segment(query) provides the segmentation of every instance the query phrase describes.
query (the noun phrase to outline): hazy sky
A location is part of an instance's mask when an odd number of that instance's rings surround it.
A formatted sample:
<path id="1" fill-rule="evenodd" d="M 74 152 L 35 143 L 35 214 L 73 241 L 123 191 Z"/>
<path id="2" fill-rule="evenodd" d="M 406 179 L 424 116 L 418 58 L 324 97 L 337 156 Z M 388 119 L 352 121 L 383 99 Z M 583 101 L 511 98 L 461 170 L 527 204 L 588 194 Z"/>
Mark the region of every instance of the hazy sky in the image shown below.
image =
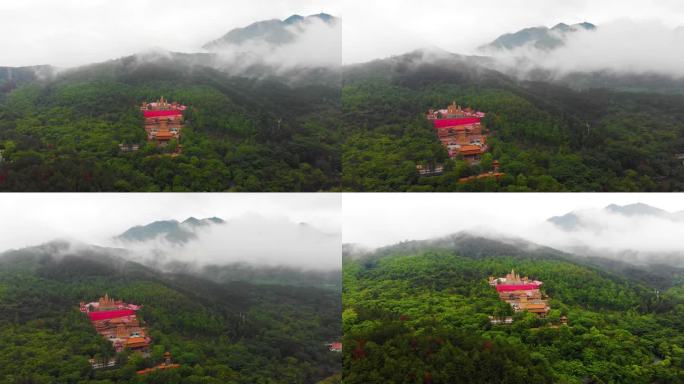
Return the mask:
<path id="1" fill-rule="evenodd" d="M 107 245 L 110 237 L 117 235 L 134 225 L 143 225 L 153 221 L 173 219 L 181 221 L 191 216 L 198 218 L 217 216 L 227 220 L 257 214 L 269 219 L 269 228 L 277 233 L 277 225 L 288 220 L 297 223 L 306 222 L 328 233 L 339 234 L 341 223 L 340 216 L 341 196 L 333 194 L 165 194 L 158 193 L 140 194 L 20 194 L 0 194 L 0 211 L 2 215 L 0 222 L 0 252 L 8 249 L 40 244 L 58 238 L 69 238 L 90 244 Z"/>
<path id="2" fill-rule="evenodd" d="M 491 41 L 502 34 L 516 31 L 528 27 L 544 25 L 550 27 L 560 22 L 570 24 L 587 21 L 600 25 L 623 19 L 630 19 L 637 22 L 656 21 L 671 29 L 684 24 L 684 3 L 680 0 L 602 0 L 598 1 L 582 0 L 427 0 L 423 1 L 405 0 L 342 0 L 344 4 L 343 13 L 343 59 L 345 63 L 361 62 L 407 52 L 425 46 L 433 46 L 453 52 L 468 54 L 473 53 L 475 48 Z"/>
<path id="3" fill-rule="evenodd" d="M 465 229 L 525 238 L 544 245 L 565 245 L 570 237 L 565 234 L 553 231 L 543 222 L 550 217 L 562 215 L 575 210 L 599 209 L 611 204 L 625 205 L 640 202 L 670 211 L 684 210 L 684 200 L 677 194 L 617 194 L 607 193 L 585 194 L 581 193 L 559 194 L 484 194 L 453 193 L 449 194 L 345 194 L 343 200 L 343 242 L 375 247 L 392 244 L 406 240 L 422 240 L 455 233 Z M 684 246 L 684 228 L 668 226 L 668 230 L 661 228 L 661 223 L 655 224 L 640 220 L 645 227 L 636 226 L 632 223 L 616 222 L 609 218 L 603 221 L 606 232 L 616 228 L 615 234 L 589 234 L 599 247 L 601 241 L 620 243 L 657 243 L 681 250 Z"/>
<path id="4" fill-rule="evenodd" d="M 684 3 L 680 0 L 485 0 L 475 1 L 467 0 L 219 0 L 167 0 L 162 3 L 152 0 L 5 0 L 0 3 L 0 53 L 0 66 L 16 66 L 46 64 L 71 66 L 109 60 L 155 48 L 185 52 L 198 52 L 203 44 L 221 36 L 233 28 L 245 26 L 253 22 L 274 18 L 283 19 L 294 13 L 305 15 L 324 12 L 342 17 L 342 62 L 356 63 L 403 53 L 419 48 L 431 46 L 458 53 L 473 54 L 476 47 L 491 41 L 502 34 L 538 25 L 552 26 L 561 21 L 570 24 L 585 21 L 612 28 L 610 32 L 588 40 L 595 43 L 588 45 L 578 42 L 586 51 L 571 49 L 564 54 L 543 61 L 551 65 L 596 58 L 587 68 L 592 70 L 632 59 L 646 62 L 627 62 L 626 69 L 649 70 L 651 64 L 667 63 L 667 68 L 655 68 L 662 72 L 683 66 L 684 55 L 672 51 L 684 51 L 684 32 L 674 39 L 671 31 L 684 24 Z M 339 48 L 340 41 L 320 41 L 340 39 L 338 34 L 313 33 L 298 49 L 285 51 L 286 55 L 275 55 L 277 61 L 298 61 L 297 56 L 313 54 L 327 58 L 338 58 L 327 51 Z M 633 55 L 635 45 L 645 54 Z"/>
<path id="5" fill-rule="evenodd" d="M 252 22 L 275 18 L 283 19 L 293 14 L 307 15 L 323 12 L 338 15 L 341 11 L 340 1 L 326 0 L 168 0 L 162 1 L 148 0 L 4 0 L 0 4 L 0 66 L 19 66 L 45 64 L 60 66 L 69 66 L 109 60 L 155 48 L 185 52 L 198 52 L 203 44 L 222 36 L 233 28 L 246 26 Z"/>

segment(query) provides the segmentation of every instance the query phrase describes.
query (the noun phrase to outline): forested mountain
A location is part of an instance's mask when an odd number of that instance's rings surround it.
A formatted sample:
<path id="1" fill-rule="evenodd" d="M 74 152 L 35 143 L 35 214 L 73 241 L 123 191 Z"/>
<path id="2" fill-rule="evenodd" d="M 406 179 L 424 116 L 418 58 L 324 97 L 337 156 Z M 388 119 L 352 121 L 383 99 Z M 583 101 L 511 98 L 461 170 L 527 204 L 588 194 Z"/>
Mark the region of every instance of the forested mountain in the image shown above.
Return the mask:
<path id="1" fill-rule="evenodd" d="M 684 269 L 672 265 L 655 263 L 636 265 L 625 260 L 611 259 L 590 254 L 576 254 L 533 243 L 520 238 L 478 234 L 466 232 L 461 232 L 435 239 L 408 241 L 380 248 L 372 252 L 354 253 L 347 253 L 346 256 L 356 259 L 361 258 L 367 262 L 392 255 L 412 255 L 427 250 L 449 250 L 461 256 L 476 259 L 486 257 L 514 257 L 532 259 L 558 261 L 564 261 L 592 268 L 597 268 L 631 280 L 662 289 L 666 289 L 684 281 Z"/>
<path id="2" fill-rule="evenodd" d="M 209 227 L 213 225 L 226 223 L 225 221 L 216 217 L 200 219 L 191 217 L 181 222 L 174 220 L 164 220 L 151 223 L 130 228 L 123 233 L 115 237 L 116 240 L 127 242 L 143 242 L 162 238 L 168 242 L 182 244 L 197 238 L 196 230 L 200 230 L 204 227 Z"/>
<path id="3" fill-rule="evenodd" d="M 241 45 L 250 43 L 259 44 L 267 44 L 273 46 L 278 46 L 288 44 L 294 42 L 298 37 L 295 31 L 298 29 L 306 29 L 312 23 L 316 21 L 331 25 L 337 23 L 339 19 L 329 14 L 322 13 L 305 17 L 298 15 L 293 15 L 283 20 L 275 19 L 256 22 L 245 27 L 233 29 L 220 38 L 205 44 L 203 48 L 211 50 L 217 50 L 232 45 Z"/>
<path id="4" fill-rule="evenodd" d="M 680 157 L 684 150 L 684 96 L 641 92 L 622 92 L 608 88 L 572 89 L 558 82 L 520 80 L 497 71 L 493 59 L 482 57 L 467 57 L 441 52 L 417 51 L 409 54 L 346 67 L 342 95 L 343 123 L 343 187 L 348 190 L 371 191 L 678 191 L 684 189 L 684 166 Z M 452 102 L 487 113 L 482 123 L 489 131 L 487 142 L 490 149 L 479 165 L 469 166 L 464 160 L 450 160 L 424 114 L 431 108 L 444 108 Z M 458 179 L 491 171 L 493 160 L 498 160 L 505 175 L 498 180 L 491 177 L 460 184 Z M 444 173 L 438 176 L 420 177 L 416 165 L 444 164 Z"/>
<path id="5" fill-rule="evenodd" d="M 608 271 L 597 263 L 593 266 L 561 252 L 518 242 L 488 240 L 471 236 L 457 235 L 434 241 L 404 243 L 359 257 L 345 256 L 343 267 L 344 278 L 343 301 L 344 357 L 343 370 L 346 383 L 390 382 L 397 383 L 609 383 L 678 383 L 684 380 L 684 286 L 683 274 L 671 277 L 663 290 L 623 274 Z M 513 314 L 510 306 L 499 299 L 495 289 L 488 284 L 488 276 L 503 276 L 512 270 L 544 282 L 541 291 L 550 297 L 551 310 L 545 319 L 523 311 Z M 491 324 L 489 316 L 508 316 L 513 316 L 513 324 Z M 559 325 L 561 316 L 567 316 L 567 325 Z"/>
<path id="6" fill-rule="evenodd" d="M 3 152 L 0 167 L 0 190 L 9 191 L 316 191 L 337 188 L 341 171 L 338 127 L 340 107 L 339 74 L 338 68 L 294 67 L 278 73 L 256 64 L 239 73 L 231 73 L 229 64 L 210 54 L 148 53 L 59 72 L 56 76 L 38 77 L 21 85 L 4 86 L 0 98 L 0 148 Z M 181 141 L 183 148 L 181 155 L 170 156 L 177 146 L 162 148 L 147 143 L 140 103 L 158 100 L 161 96 L 188 106 Z M 140 144 L 139 151 L 122 151 L 120 145 Z"/>
<path id="7" fill-rule="evenodd" d="M 37 80 L 42 77 L 52 76 L 54 72 L 53 68 L 49 66 L 36 66 L 32 67 L 20 67 L 16 68 L 12 67 L 0 67 L 0 101 L 2 101 L 3 97 L 10 92 L 18 87 Z"/>
<path id="8" fill-rule="evenodd" d="M 582 30 L 586 30 L 590 31 L 596 29 L 596 26 L 588 22 L 578 23 L 579 24 L 569 25 L 564 23 L 560 23 L 551 28 L 545 27 L 544 26 L 527 28 L 521 30 L 514 33 L 508 33 L 500 36 L 490 43 L 479 47 L 482 51 L 493 50 L 510 50 L 527 46 L 543 50 L 550 50 L 563 45 L 566 35 Z"/>
<path id="9" fill-rule="evenodd" d="M 233 263 L 226 265 L 209 265 L 203 268 L 199 272 L 200 275 L 214 281 L 225 283 L 227 282 L 244 281 L 254 284 L 284 285 L 306 287 L 316 287 L 334 290 L 340 292 L 342 284 L 340 269 L 330 270 L 305 270 L 298 268 L 283 266 L 253 266 L 246 263 Z"/>
<path id="10" fill-rule="evenodd" d="M 124 250 L 71 245 L 65 242 L 54 242 L 42 246 L 7 252 L 0 256 L 0 381 L 10 383 L 265 383 L 314 383 L 339 373 L 340 356 L 328 350 L 325 344 L 340 337 L 340 294 L 336 290 L 280 285 L 255 285 L 244 281 L 220 283 L 195 275 L 176 273 L 163 273 L 128 260 Z M 115 356 L 111 343 L 98 335 L 85 314 L 79 312 L 79 302 L 95 300 L 105 294 L 144 306 L 138 313 L 153 340 L 149 358 L 124 352 L 116 356 L 118 365 L 114 368 L 93 370 L 88 360 Z M 136 371 L 159 363 L 165 351 L 169 351 L 180 368 L 139 376 Z"/>

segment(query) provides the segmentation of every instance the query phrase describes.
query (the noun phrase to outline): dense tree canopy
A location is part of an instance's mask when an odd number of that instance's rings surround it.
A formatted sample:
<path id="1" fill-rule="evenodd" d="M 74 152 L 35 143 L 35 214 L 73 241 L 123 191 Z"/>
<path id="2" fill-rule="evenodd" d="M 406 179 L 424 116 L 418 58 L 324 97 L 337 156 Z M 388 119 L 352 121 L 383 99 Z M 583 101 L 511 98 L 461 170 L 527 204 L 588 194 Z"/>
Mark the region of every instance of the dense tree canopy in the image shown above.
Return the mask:
<path id="1" fill-rule="evenodd" d="M 547 83 L 515 81 L 499 73 L 457 59 L 427 64 L 414 54 L 347 68 L 342 93 L 343 125 L 343 187 L 349 190 L 372 191 L 671 191 L 684 189 L 684 167 L 677 155 L 684 153 L 684 112 L 681 107 L 684 96 L 621 92 L 598 89 L 579 91 Z M 491 170 L 491 162 L 471 166 L 459 159 L 450 160 L 425 117 L 428 108 L 444 108 L 453 101 L 487 113 L 483 123 L 488 130 L 492 158 L 500 161 L 505 177 L 459 184 L 458 179 Z M 415 165 L 445 163 L 445 173 L 439 176 L 419 177 Z"/>
<path id="2" fill-rule="evenodd" d="M 394 253 L 358 259 L 346 258 L 344 262 L 343 318 L 345 383 L 391 382 L 398 383 L 677 383 L 684 381 L 684 310 L 683 281 L 673 282 L 674 286 L 663 293 L 633 281 L 593 268 L 558 259 L 497 256 L 463 257 L 450 250 L 421 250 L 408 254 Z M 501 316 L 510 312 L 510 307 L 498 299 L 496 292 L 487 282 L 487 277 L 503 275 L 513 269 L 544 282 L 542 289 L 550 298 L 551 313 L 543 319 L 529 313 L 515 313 L 512 325 L 492 325 L 488 316 Z M 568 316 L 569 325 L 559 325 L 560 315 Z"/>
<path id="3" fill-rule="evenodd" d="M 67 72 L 51 80 L 31 82 L 15 89 L 6 90 L 0 98 L 0 150 L 4 150 L 0 171 L 0 190 L 25 191 L 315 191 L 338 188 L 340 171 L 338 124 L 339 118 L 339 86 L 329 82 L 288 84 L 277 78 L 252 79 L 233 77 L 206 67 L 185 65 L 177 62 L 139 64 L 130 58 Z M 157 100 L 161 96 L 190 106 L 182 134 L 183 153 L 177 157 L 168 156 L 169 150 L 146 144 L 142 115 L 138 108 L 141 102 Z M 139 144 L 143 147 L 138 152 L 121 152 L 118 144 Z"/>
<path id="4" fill-rule="evenodd" d="M 21 384 L 40 383 L 315 383 L 340 372 L 340 355 L 327 350 L 325 343 L 336 340 L 340 334 L 340 293 L 336 290 L 275 285 L 254 285 L 242 282 L 218 284 L 201 277 L 188 275 L 164 275 L 137 264 L 83 254 L 54 258 L 56 249 L 45 251 L 20 251 L 0 259 L 0 382 Z M 115 354 L 110 342 L 98 335 L 78 306 L 79 301 L 94 300 L 105 294 L 144 306 L 138 314 L 150 333 L 152 342 L 149 359 L 134 353 Z M 140 376 L 135 371 L 159 364 L 165 351 L 170 351 L 181 368 Z M 103 360 L 115 356 L 119 365 L 112 369 L 92 370 L 87 359 Z"/>

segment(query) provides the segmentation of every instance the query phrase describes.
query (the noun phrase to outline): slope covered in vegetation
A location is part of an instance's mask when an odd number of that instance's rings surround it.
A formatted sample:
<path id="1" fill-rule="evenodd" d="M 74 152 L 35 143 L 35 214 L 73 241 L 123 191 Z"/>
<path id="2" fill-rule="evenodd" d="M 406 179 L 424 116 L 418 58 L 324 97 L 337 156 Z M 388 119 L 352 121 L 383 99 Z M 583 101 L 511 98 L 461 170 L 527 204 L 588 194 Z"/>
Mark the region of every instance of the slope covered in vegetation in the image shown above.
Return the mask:
<path id="1" fill-rule="evenodd" d="M 344 259 L 343 322 L 345 350 L 343 368 L 345 383 L 389 382 L 400 383 L 616 383 L 676 383 L 684 380 L 684 299 L 682 281 L 673 281 L 671 288 L 664 292 L 595 268 L 577 264 L 552 255 L 546 258 L 539 255 L 491 256 L 483 253 L 466 257 L 448 248 L 425 248 L 408 252 L 386 250 L 383 254 Z M 550 298 L 551 311 L 546 319 L 527 313 L 513 313 L 509 305 L 499 299 L 495 289 L 488 284 L 487 277 L 503 275 L 512 269 L 544 282 L 542 289 Z M 513 315 L 514 321 L 512 325 L 492 325 L 488 317 Z M 562 314 L 568 317 L 568 325 L 559 325 Z"/>
<path id="2" fill-rule="evenodd" d="M 0 190 L 21 191 L 306 191 L 329 190 L 338 187 L 340 174 L 338 122 L 340 92 L 334 71 L 312 71 L 293 74 L 287 78 L 273 76 L 249 77 L 231 76 L 211 68 L 209 58 L 179 55 L 150 59 L 132 57 L 76 69 L 45 80 L 37 80 L 16 88 L 9 88 L 0 98 L 0 145 L 4 160 L 0 164 Z M 179 157 L 163 156 L 166 151 L 146 143 L 142 114 L 138 108 L 141 102 L 157 100 L 160 96 L 190 106 L 181 140 L 184 149 Z M 121 152 L 118 144 L 141 144 L 141 151 Z"/>
<path id="3" fill-rule="evenodd" d="M 684 189 L 684 167 L 676 155 L 684 153 L 684 113 L 681 108 L 684 98 L 680 95 L 618 92 L 605 89 L 576 90 L 546 82 L 521 82 L 488 68 L 484 59 L 449 56 L 434 57 L 424 51 L 349 67 L 345 69 L 342 97 L 343 121 L 343 187 L 350 190 L 379 191 L 670 191 Z M 445 108 L 451 101 L 488 113 L 483 122 L 490 132 L 488 142 L 490 150 L 479 165 L 470 166 L 460 159 L 450 160 L 425 117 L 428 108 Z M 459 185 L 458 179 L 491 170 L 493 160 L 498 160 L 505 175 L 499 180 L 491 178 Z M 444 175 L 419 178 L 416 164 L 445 164 Z"/>
<path id="4" fill-rule="evenodd" d="M 10 252 L 0 257 L 0 381 L 4 383 L 231 383 L 314 383 L 340 372 L 339 354 L 328 351 L 325 344 L 340 336 L 340 291 L 304 287 L 255 285 L 239 282 L 220 284 L 194 276 L 162 274 L 138 264 L 124 261 L 109 250 L 71 250 L 65 244 L 55 243 L 47 246 Z M 92 370 L 88 358 L 107 359 L 115 355 L 110 342 L 101 338 L 78 307 L 80 301 L 94 300 L 105 294 L 144 306 L 138 313 L 150 333 L 152 344 L 149 358 L 124 352 L 116 356 L 119 365 L 112 369 Z M 181 368 L 140 376 L 135 371 L 159 364 L 165 351 L 169 351 Z"/>

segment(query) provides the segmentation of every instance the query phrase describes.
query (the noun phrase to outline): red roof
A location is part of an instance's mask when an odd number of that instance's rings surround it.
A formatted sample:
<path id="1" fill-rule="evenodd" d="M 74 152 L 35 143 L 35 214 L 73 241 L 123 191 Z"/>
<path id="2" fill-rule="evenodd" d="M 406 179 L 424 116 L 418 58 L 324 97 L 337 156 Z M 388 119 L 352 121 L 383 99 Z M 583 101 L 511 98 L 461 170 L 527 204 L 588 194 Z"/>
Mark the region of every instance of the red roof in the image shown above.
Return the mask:
<path id="1" fill-rule="evenodd" d="M 445 128 L 457 126 L 462 125 L 466 125 L 471 124 L 480 123 L 481 119 L 477 117 L 470 117 L 466 118 L 461 118 L 443 119 L 439 119 L 433 120 L 434 128 Z"/>
<path id="2" fill-rule="evenodd" d="M 147 110 L 145 111 L 144 112 L 144 117 L 148 118 L 152 117 L 173 116 L 181 116 L 183 111 L 179 110 Z"/>
<path id="3" fill-rule="evenodd" d="M 342 343 L 340 342 L 334 342 L 330 344 L 330 350 L 341 351 L 342 349 Z"/>
<path id="4" fill-rule="evenodd" d="M 515 285 L 509 284 L 500 284 L 495 286 L 498 292 L 505 292 L 521 290 L 534 290 L 539 288 L 539 284 L 519 284 Z"/>
<path id="5" fill-rule="evenodd" d="M 107 320 L 119 317 L 134 315 L 135 311 L 128 309 L 124 310 L 101 311 L 95 312 L 89 312 L 88 315 L 91 321 Z"/>

